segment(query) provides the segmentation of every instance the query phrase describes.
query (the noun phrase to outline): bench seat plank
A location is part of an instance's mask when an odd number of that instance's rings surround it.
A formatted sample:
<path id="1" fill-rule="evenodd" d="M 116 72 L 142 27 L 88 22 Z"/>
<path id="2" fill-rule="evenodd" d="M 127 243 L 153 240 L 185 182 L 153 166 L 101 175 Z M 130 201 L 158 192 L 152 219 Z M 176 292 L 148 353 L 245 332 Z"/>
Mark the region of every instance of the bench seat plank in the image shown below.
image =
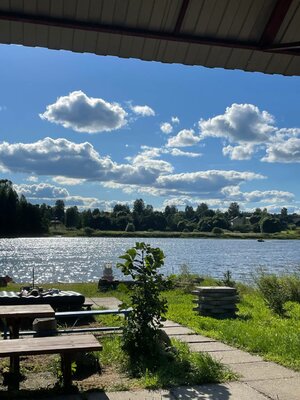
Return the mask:
<path id="1" fill-rule="evenodd" d="M 37 355 L 42 354 L 73 353 L 79 351 L 102 351 L 102 346 L 92 334 L 75 334 L 71 336 L 59 336 L 49 337 L 33 338 L 17 339 L 6 341 L 0 341 L 0 357 L 7 357 L 15 355 Z"/>

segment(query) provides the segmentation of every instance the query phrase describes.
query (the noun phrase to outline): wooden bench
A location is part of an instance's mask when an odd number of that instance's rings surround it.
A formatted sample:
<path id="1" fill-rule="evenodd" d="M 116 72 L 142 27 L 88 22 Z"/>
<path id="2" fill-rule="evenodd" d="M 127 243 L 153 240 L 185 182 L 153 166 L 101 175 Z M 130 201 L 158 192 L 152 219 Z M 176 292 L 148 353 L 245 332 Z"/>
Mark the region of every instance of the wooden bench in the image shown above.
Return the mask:
<path id="1" fill-rule="evenodd" d="M 39 338 L 31 338 L 7 340 L 0 341 L 0 357 L 10 357 L 10 374 L 16 378 L 9 380 L 11 381 L 8 387 L 9 390 L 14 389 L 19 389 L 19 376 L 20 378 L 19 362 L 14 361 L 21 356 L 47 354 L 61 354 L 61 364 L 64 388 L 68 388 L 72 385 L 71 364 L 73 355 L 78 352 L 100 351 L 102 350 L 102 346 L 92 334 L 76 334 L 78 335 L 66 336 L 45 337 Z"/>

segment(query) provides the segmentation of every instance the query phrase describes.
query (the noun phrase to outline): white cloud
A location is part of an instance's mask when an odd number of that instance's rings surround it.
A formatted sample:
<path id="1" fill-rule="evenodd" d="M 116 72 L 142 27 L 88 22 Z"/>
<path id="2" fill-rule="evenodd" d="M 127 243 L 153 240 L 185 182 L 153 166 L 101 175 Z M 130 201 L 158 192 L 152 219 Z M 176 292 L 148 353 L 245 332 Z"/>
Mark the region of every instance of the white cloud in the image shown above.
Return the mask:
<path id="1" fill-rule="evenodd" d="M 183 151 L 179 149 L 175 148 L 171 148 L 170 150 L 169 148 L 169 154 L 176 157 L 179 156 L 183 156 L 191 158 L 201 157 L 202 155 L 202 153 L 189 152 Z"/>
<path id="2" fill-rule="evenodd" d="M 59 97 L 55 103 L 47 106 L 46 111 L 40 115 L 41 118 L 53 123 L 59 124 L 66 128 L 70 128 L 78 132 L 82 132 L 93 133 L 116 130 L 126 125 L 127 121 L 126 122 L 127 113 L 118 103 L 110 103 L 100 98 L 89 97 L 81 91 L 75 91 L 66 96 Z"/>
<path id="3" fill-rule="evenodd" d="M 271 143 L 267 145 L 266 154 L 262 159 L 262 161 L 273 163 L 273 162 L 290 163 L 300 163 L 300 138 L 292 137 L 284 141 L 279 141 L 276 143 Z"/>
<path id="4" fill-rule="evenodd" d="M 177 148 L 173 148 L 161 147 L 161 148 L 145 146 L 141 146 L 142 152 L 138 154 L 151 158 L 155 158 L 159 157 L 163 154 L 169 154 L 176 157 L 179 156 L 184 156 L 192 158 L 198 157 L 202 156 L 202 153 L 186 152 L 181 150 Z M 130 157 L 126 159 L 132 160 L 134 158 Z"/>
<path id="5" fill-rule="evenodd" d="M 229 107 L 227 107 L 224 114 L 216 116 L 207 120 L 201 119 L 199 122 L 200 136 L 202 139 L 206 137 L 214 137 L 225 138 L 232 142 L 241 143 L 249 142 L 252 143 L 264 143 L 270 140 L 270 135 L 277 129 L 273 126 L 274 122 L 274 117 L 266 111 L 260 111 L 259 108 L 251 104 L 234 104 Z"/>
<path id="6" fill-rule="evenodd" d="M 107 156 L 102 157 L 94 148 L 90 143 L 86 142 L 78 144 L 64 139 L 57 139 L 45 138 L 34 143 L 27 144 L 23 143 L 10 144 L 6 142 L 0 143 L 0 166 L 1 166 L 12 172 L 17 172 L 56 177 L 61 176 L 68 178 L 101 182 L 112 181 L 124 184 L 131 184 L 150 185 L 154 183 L 159 175 L 164 172 L 171 172 L 172 168 L 171 164 L 158 160 L 155 162 L 147 160 L 143 163 L 141 159 L 136 159 L 130 164 L 118 164 L 112 160 Z"/>
<path id="7" fill-rule="evenodd" d="M 267 202 L 265 201 L 279 203 L 290 201 L 295 197 L 293 193 L 289 192 L 276 190 L 271 190 L 263 191 L 255 190 L 257 191 L 247 192 L 243 193 L 243 194 L 245 201 L 250 202 Z"/>
<path id="8" fill-rule="evenodd" d="M 248 144 L 233 146 L 230 145 L 223 147 L 222 151 L 224 155 L 228 155 L 231 160 L 247 160 L 251 159 L 253 154 L 255 150 L 255 146 L 252 144 Z"/>
<path id="9" fill-rule="evenodd" d="M 224 187 L 221 191 L 222 195 L 227 199 L 231 201 L 234 201 L 250 203 L 258 203 L 273 202 L 280 203 L 290 201 L 295 197 L 293 193 L 285 191 L 275 190 L 268 190 L 262 191 L 256 190 L 249 192 L 241 192 L 239 186 L 230 186 Z"/>
<path id="10" fill-rule="evenodd" d="M 196 144 L 201 140 L 198 136 L 195 136 L 195 133 L 193 129 L 187 130 L 189 129 L 182 129 L 177 135 L 172 137 L 168 139 L 167 146 L 170 147 L 183 147 L 192 146 Z"/>
<path id="11" fill-rule="evenodd" d="M 33 199 L 34 198 L 50 199 L 57 198 L 65 198 L 69 196 L 68 191 L 64 188 L 58 187 L 50 184 L 44 183 L 40 183 L 38 184 L 34 184 L 30 185 L 26 184 L 14 185 L 14 187 L 18 193 L 18 194 L 23 195 L 27 198 Z"/>
<path id="12" fill-rule="evenodd" d="M 179 118 L 176 116 L 172 116 L 171 119 L 172 124 L 179 124 L 180 122 Z"/>
<path id="13" fill-rule="evenodd" d="M 53 181 L 61 185 L 74 186 L 82 183 L 85 182 L 85 179 L 78 179 L 67 177 L 61 176 L 57 176 L 51 179 L 53 180 Z"/>
<path id="14" fill-rule="evenodd" d="M 216 170 L 210 170 L 206 171 L 202 171 L 169 175 L 163 175 L 158 177 L 156 183 L 156 187 L 167 189 L 174 189 L 185 192 L 194 193 L 203 193 L 208 194 L 212 192 L 218 192 L 227 186 L 236 186 L 247 181 L 265 178 L 261 174 L 257 174 L 252 172 L 247 172 Z"/>
<path id="15" fill-rule="evenodd" d="M 172 125 L 170 123 L 166 122 L 165 122 L 160 125 L 160 129 L 163 133 L 168 134 L 172 133 L 173 129 Z"/>
<path id="16" fill-rule="evenodd" d="M 34 183 L 38 182 L 38 177 L 33 175 L 29 176 L 26 180 L 26 181 Z"/>
<path id="17" fill-rule="evenodd" d="M 146 105 L 142 106 L 138 105 L 134 106 L 131 106 L 132 111 L 136 114 L 144 117 L 149 116 L 155 116 L 155 111 L 150 107 Z"/>

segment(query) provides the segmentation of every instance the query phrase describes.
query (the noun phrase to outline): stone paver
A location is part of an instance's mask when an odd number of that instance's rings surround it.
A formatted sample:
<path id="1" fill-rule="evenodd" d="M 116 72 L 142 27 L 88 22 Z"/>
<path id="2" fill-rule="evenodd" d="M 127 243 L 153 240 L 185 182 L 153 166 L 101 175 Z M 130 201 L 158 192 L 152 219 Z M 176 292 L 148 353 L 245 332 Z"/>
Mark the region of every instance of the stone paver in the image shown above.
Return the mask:
<path id="1" fill-rule="evenodd" d="M 122 302 L 116 298 L 114 297 L 103 297 L 101 298 L 87 298 L 85 299 L 86 303 L 93 303 L 93 308 L 102 307 L 109 309 L 118 309 L 119 306 Z"/>
<path id="2" fill-rule="evenodd" d="M 174 396 L 176 400 L 192 400 L 192 399 L 209 400 L 267 400 L 268 398 L 250 387 L 242 383 L 238 382 L 233 382 L 226 384 L 213 384 L 197 386 L 189 387 L 181 387 L 171 390 L 172 395 Z"/>
<path id="3" fill-rule="evenodd" d="M 153 391 L 147 390 L 141 390 L 137 391 L 128 391 L 100 393 L 92 393 L 85 397 L 85 399 L 90 400 L 176 400 L 176 398 L 172 396 L 168 390 L 157 390 Z"/>
<path id="4" fill-rule="evenodd" d="M 252 362 L 263 362 L 263 359 L 261 357 L 236 349 L 238 350 L 226 351 L 212 351 L 214 352 L 207 351 L 212 357 L 225 364 L 230 364 L 231 369 L 235 367 L 231 364 L 249 363 Z"/>
<path id="5" fill-rule="evenodd" d="M 266 395 L 270 397 L 268 398 L 279 400 L 300 400 L 300 377 L 295 377 L 293 378 L 289 378 L 275 379 L 271 380 L 255 381 L 248 382 L 248 385 L 254 389 L 264 393 Z"/>
<path id="6" fill-rule="evenodd" d="M 226 352 L 235 350 L 235 348 L 229 346 L 223 343 L 215 341 L 216 342 L 208 342 L 192 343 L 188 343 L 189 347 L 192 351 L 199 352 L 219 352 L 221 351 Z"/>
<path id="7" fill-rule="evenodd" d="M 300 376 L 300 374 L 294 371 L 271 362 L 267 362 L 263 361 L 264 362 L 241 363 L 231 364 L 230 368 L 241 376 L 240 380 L 243 381 L 263 380 L 272 379 L 287 378 Z M 300 393 L 299 398 L 300 400 Z"/>

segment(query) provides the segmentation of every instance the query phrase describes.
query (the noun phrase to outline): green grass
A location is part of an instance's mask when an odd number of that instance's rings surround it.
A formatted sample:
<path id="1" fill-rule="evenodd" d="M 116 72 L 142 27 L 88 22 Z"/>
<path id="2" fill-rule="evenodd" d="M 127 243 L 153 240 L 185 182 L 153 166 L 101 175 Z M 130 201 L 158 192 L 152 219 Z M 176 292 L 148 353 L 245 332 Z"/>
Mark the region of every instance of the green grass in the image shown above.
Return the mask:
<path id="1" fill-rule="evenodd" d="M 133 374 L 128 358 L 121 348 L 121 338 L 116 336 L 102 339 L 103 347 L 100 357 L 103 366 L 113 366 L 121 372 L 129 377 L 134 378 L 129 386 L 151 389 L 164 388 L 182 385 L 193 385 L 205 383 L 211 383 L 228 381 L 237 378 L 234 374 L 220 363 L 212 359 L 209 355 L 202 353 L 192 353 L 186 344 L 176 340 L 172 340 L 173 349 L 169 353 L 163 352 L 158 361 L 159 368 L 154 372 L 149 371 L 146 367 L 138 377 Z"/>
<path id="2" fill-rule="evenodd" d="M 300 303 L 290 302 L 286 304 L 286 317 L 279 317 L 270 311 L 257 291 L 246 286 L 238 285 L 242 296 L 239 305 L 238 318 L 221 320 L 199 316 L 192 310 L 194 306 L 192 301 L 194 297 L 178 289 L 162 293 L 167 298 L 169 307 L 167 318 L 189 327 L 199 333 L 225 342 L 242 349 L 262 355 L 265 359 L 274 361 L 291 368 L 300 371 Z M 129 296 L 122 288 L 117 290 L 103 293 L 98 291 L 96 283 L 78 283 L 76 284 L 60 284 L 42 285 L 46 287 L 55 287 L 67 290 L 77 291 L 89 297 L 98 297 L 113 296 L 125 301 Z M 109 317 L 102 324 L 112 326 L 119 325 L 122 321 Z M 8 290 L 19 290 L 20 284 L 9 284 Z M 203 281 L 202 285 L 215 285 L 214 281 L 211 279 Z"/>
<path id="3" fill-rule="evenodd" d="M 266 306 L 263 300 L 257 292 L 253 290 L 248 291 L 248 293 L 243 294 L 239 307 L 238 318 L 220 320 L 212 318 L 199 316 L 193 310 L 193 295 L 184 293 L 180 290 L 175 290 L 165 293 L 169 306 L 167 318 L 182 324 L 193 329 L 198 333 L 223 341 L 237 347 L 262 355 L 265 359 L 274 361 L 286 366 L 300 371 L 300 304 L 290 302 L 286 304 L 287 310 L 287 314 L 285 318 L 273 314 Z"/>

